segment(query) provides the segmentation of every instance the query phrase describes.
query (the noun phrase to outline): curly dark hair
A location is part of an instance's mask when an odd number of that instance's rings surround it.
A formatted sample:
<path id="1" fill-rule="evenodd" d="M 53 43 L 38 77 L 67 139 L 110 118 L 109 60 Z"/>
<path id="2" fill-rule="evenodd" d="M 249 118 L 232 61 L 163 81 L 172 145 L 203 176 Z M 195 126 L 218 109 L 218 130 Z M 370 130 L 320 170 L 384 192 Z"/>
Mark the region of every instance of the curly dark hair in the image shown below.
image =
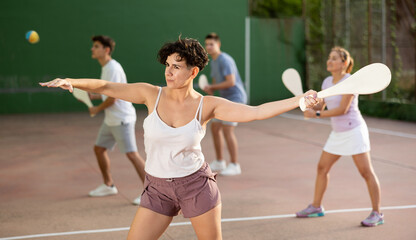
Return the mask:
<path id="1" fill-rule="evenodd" d="M 209 62 L 208 56 L 205 50 L 202 46 L 197 40 L 190 38 L 186 38 L 182 39 L 180 35 L 178 40 L 174 42 L 169 42 L 164 44 L 158 53 L 158 60 L 161 64 L 165 65 L 168 57 L 173 54 L 177 53 L 180 59 L 175 60 L 179 61 L 185 60 L 187 66 L 194 66 L 198 67 L 201 72 Z"/>

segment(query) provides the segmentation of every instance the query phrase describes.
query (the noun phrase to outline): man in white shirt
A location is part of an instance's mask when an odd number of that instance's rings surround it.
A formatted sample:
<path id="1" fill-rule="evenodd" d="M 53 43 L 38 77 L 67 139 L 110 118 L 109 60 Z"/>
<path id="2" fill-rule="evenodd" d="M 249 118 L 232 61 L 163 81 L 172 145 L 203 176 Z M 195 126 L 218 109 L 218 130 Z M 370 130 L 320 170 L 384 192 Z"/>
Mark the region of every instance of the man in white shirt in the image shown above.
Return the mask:
<path id="1" fill-rule="evenodd" d="M 91 94 L 90 98 L 101 98 L 103 102 L 100 105 L 89 108 L 90 114 L 96 114 L 101 111 L 105 111 L 105 117 L 98 134 L 94 149 L 95 154 L 103 177 L 104 183 L 99 186 L 90 192 L 88 196 L 95 197 L 99 197 L 117 194 L 118 190 L 114 185 L 110 170 L 110 160 L 108 156 L 107 149 L 112 150 L 117 143 L 120 151 L 126 154 L 127 158 L 131 161 L 143 183 L 145 178 L 144 166 L 145 162 L 138 152 L 136 144 L 135 133 L 136 111 L 132 103 L 102 95 L 95 96 Z M 112 59 L 111 55 L 114 50 L 115 43 L 109 36 L 95 36 L 92 38 L 93 44 L 91 49 L 92 53 L 92 58 L 97 60 L 102 67 L 101 79 L 113 82 L 122 83 L 127 83 L 126 76 L 122 67 L 116 60 Z M 137 205 L 140 205 L 140 196 L 132 202 Z"/>

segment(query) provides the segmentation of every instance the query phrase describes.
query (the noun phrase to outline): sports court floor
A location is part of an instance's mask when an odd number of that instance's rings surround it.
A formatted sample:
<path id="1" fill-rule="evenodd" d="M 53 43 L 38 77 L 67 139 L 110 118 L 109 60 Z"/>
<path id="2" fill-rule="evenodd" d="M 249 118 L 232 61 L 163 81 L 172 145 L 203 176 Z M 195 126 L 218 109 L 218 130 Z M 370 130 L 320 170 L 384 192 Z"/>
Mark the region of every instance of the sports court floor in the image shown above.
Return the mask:
<path id="1" fill-rule="evenodd" d="M 249 239 L 397 239 L 404 240 L 416 239 L 416 142 L 416 123 L 405 122 L 365 117 L 370 130 L 373 164 L 381 183 L 383 211 L 385 215 L 385 224 L 375 228 L 360 228 L 360 222 L 369 214 L 370 202 L 365 183 L 354 166 L 351 157 L 342 157 L 331 170 L 331 179 L 324 200 L 327 215 L 321 218 L 307 219 L 298 219 L 293 216 L 295 212 L 307 206 L 312 200 L 316 166 L 323 146 L 330 131 L 329 120 L 304 120 L 299 111 L 295 111 L 267 120 L 240 124 L 236 132 L 239 142 L 239 151 L 243 174 L 235 177 L 218 177 L 223 203 L 222 217 L 223 239 Z M 92 148 L 102 117 L 90 118 L 87 113 L 66 113 L 59 114 L 1 115 L 0 121 L 0 239 L 44 239 L 48 240 L 63 239 L 125 239 L 137 207 L 130 203 L 142 190 L 142 186 L 128 159 L 116 150 L 110 153 L 113 177 L 120 193 L 114 197 L 90 198 L 86 194 L 102 182 Z M 188 220 L 178 216 L 161 239 L 187 240 L 196 238 Z M 147 112 L 139 110 L 136 134 L 140 153 L 144 156 L 142 123 Z M 202 143 L 207 162 L 214 159 L 214 151 L 210 131 Z"/>

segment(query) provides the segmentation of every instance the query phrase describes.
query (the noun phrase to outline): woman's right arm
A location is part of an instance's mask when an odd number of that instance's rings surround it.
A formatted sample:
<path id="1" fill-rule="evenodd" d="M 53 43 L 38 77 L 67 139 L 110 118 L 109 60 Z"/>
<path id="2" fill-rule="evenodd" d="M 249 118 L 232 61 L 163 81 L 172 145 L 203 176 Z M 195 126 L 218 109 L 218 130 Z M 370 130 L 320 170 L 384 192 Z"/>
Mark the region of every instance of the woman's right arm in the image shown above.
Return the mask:
<path id="1" fill-rule="evenodd" d="M 321 111 L 324 110 L 324 109 L 326 105 L 324 99 L 322 99 L 321 102 L 320 102 L 312 108 L 314 109 L 312 110 L 319 111 L 317 110 Z"/>
<path id="2" fill-rule="evenodd" d="M 68 78 L 64 79 L 58 79 L 60 78 L 48 82 L 40 83 L 41 86 L 48 87 L 59 87 L 63 89 L 68 90 L 72 92 L 74 87 L 83 90 L 90 92 L 103 94 L 107 96 L 119 99 L 138 104 L 147 104 L 147 99 L 152 96 L 155 91 L 157 91 L 158 87 L 147 83 L 134 83 L 130 84 L 124 83 L 115 83 L 108 81 L 104 80 L 92 79 L 72 79 Z"/>
<path id="3" fill-rule="evenodd" d="M 330 110 L 318 109 L 316 110 L 321 110 L 320 114 L 320 118 L 331 117 L 333 117 L 343 115 L 347 113 L 349 109 L 354 98 L 354 95 L 350 94 L 346 95 L 343 95 L 343 96 L 338 107 L 330 109 Z M 304 116 L 310 118 L 316 118 L 316 112 L 315 108 L 313 109 L 308 109 L 308 110 L 304 112 Z M 325 107 L 325 105 L 322 106 Z"/>

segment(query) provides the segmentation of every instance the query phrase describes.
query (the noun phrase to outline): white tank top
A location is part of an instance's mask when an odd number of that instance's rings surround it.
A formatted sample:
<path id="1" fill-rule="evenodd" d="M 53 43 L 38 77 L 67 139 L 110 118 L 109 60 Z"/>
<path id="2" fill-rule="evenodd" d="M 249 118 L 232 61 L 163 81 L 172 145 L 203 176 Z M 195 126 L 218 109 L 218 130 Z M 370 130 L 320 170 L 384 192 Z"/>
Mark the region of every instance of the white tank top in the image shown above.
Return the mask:
<path id="1" fill-rule="evenodd" d="M 157 112 L 157 108 L 162 90 L 162 88 L 160 88 L 154 109 L 145 119 L 143 124 L 144 132 L 144 144 L 147 157 L 145 165 L 145 171 L 152 176 L 160 178 L 175 178 L 187 176 L 195 172 L 201 168 L 204 162 L 204 155 L 202 154 L 200 142 L 205 135 L 205 129 L 200 125 L 202 109 L 203 98 L 202 96 L 194 118 L 190 122 L 183 126 L 175 128 L 171 127 L 161 120 Z"/>

